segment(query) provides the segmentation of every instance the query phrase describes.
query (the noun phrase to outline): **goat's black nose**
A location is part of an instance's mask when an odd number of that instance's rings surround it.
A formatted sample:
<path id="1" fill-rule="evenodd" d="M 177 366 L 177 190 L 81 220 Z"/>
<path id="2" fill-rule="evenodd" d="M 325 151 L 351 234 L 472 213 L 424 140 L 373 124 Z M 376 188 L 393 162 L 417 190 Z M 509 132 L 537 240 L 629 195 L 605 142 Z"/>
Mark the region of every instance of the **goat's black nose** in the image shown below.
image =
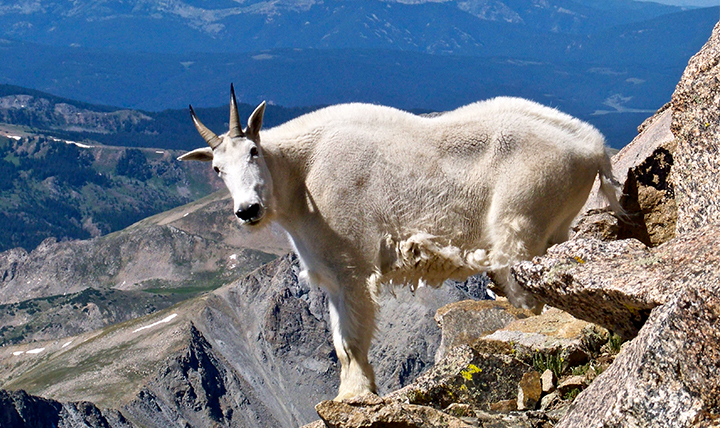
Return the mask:
<path id="1" fill-rule="evenodd" d="M 239 208 L 235 213 L 238 218 L 243 221 L 250 222 L 258 219 L 261 213 L 261 206 L 259 203 L 255 203 Z"/>

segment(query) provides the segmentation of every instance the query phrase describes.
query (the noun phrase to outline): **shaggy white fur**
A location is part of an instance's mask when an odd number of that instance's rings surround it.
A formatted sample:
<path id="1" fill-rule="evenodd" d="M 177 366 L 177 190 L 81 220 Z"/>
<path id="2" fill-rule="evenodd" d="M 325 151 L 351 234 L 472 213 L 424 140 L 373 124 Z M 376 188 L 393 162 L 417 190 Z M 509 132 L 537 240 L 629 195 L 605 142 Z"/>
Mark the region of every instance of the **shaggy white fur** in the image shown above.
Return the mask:
<path id="1" fill-rule="evenodd" d="M 363 104 L 348 104 L 328 107 L 260 133 L 264 103 L 251 115 L 246 131 L 238 131 L 239 123 L 231 114 L 231 131 L 218 138 L 194 118 L 200 132 L 213 148 L 198 149 L 179 158 L 185 160 L 211 160 L 234 198 L 236 214 L 245 222 L 257 226 L 275 220 L 289 233 L 310 282 L 324 288 L 329 296 L 334 345 L 342 365 L 338 400 L 377 390 L 367 355 L 375 328 L 376 299 L 381 283 L 439 285 L 448 278 L 461 279 L 478 272 L 488 271 L 514 305 L 535 309 L 542 306 L 513 280 L 509 268 L 515 263 L 541 254 L 551 245 L 567 239 L 569 226 L 585 201 L 597 174 L 601 179 L 601 189 L 613 208 L 620 212 L 603 136 L 592 126 L 556 110 L 519 98 L 497 98 L 475 103 L 433 118 L 419 117 L 393 108 Z"/>

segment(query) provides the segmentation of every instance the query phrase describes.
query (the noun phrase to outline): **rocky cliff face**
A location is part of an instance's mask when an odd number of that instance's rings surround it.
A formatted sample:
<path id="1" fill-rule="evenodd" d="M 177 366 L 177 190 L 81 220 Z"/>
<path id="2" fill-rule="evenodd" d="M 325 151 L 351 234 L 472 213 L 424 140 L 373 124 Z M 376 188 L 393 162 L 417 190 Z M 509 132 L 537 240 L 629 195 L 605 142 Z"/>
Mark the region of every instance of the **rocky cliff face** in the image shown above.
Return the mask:
<path id="1" fill-rule="evenodd" d="M 86 402 L 66 403 L 60 403 L 56 401 L 28 395 L 23 391 L 11 392 L 0 390 L 0 427 L 15 428 L 64 427 L 81 427 L 131 428 L 133 426 L 117 411 L 101 411 L 91 403 Z"/>
<path id="2" fill-rule="evenodd" d="M 119 232 L 89 240 L 59 241 L 48 239 L 30 253 L 18 248 L 0 253 L 0 335 L 5 343 L 17 343 L 75 335 L 148 314 L 242 277 L 259 266 L 288 251 L 289 245 L 281 232 L 270 229 L 252 235 L 239 226 L 227 208 L 231 203 L 226 192 L 220 192 L 198 201 L 149 218 Z"/>

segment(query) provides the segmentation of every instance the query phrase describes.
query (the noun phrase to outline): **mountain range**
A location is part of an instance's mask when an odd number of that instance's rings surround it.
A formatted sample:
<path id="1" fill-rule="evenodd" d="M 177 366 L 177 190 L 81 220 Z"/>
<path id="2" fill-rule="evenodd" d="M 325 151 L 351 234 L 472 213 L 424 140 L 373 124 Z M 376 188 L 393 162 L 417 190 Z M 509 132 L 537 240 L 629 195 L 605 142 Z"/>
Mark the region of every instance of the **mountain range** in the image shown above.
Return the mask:
<path id="1" fill-rule="evenodd" d="M 720 14 L 718 8 L 688 9 L 631 1 L 514 0 L 510 1 L 384 2 L 374 0 L 249 2 L 219 0 L 211 2 L 173 1 L 79 1 L 70 3 L 45 0 L 0 5 L 0 50 L 5 61 L 0 62 L 0 83 L 22 86 L 85 102 L 151 111 L 197 106 L 213 107 L 227 104 L 227 85 L 234 81 L 241 102 L 256 105 L 263 101 L 292 108 L 354 101 L 380 103 L 410 110 L 441 111 L 497 95 L 523 96 L 558 108 L 593 123 L 606 134 L 611 145 L 618 148 L 629 142 L 643 118 L 666 102 L 690 56 L 700 47 Z"/>
<path id="2" fill-rule="evenodd" d="M 0 6 L 0 28 L 4 37 L 54 46 L 72 46 L 106 50 L 167 53 L 202 52 L 247 52 L 279 48 L 318 48 L 322 49 L 361 48 L 409 50 L 430 53 L 461 54 L 493 53 L 511 46 L 530 54 L 538 46 L 553 48 L 572 39 L 556 37 L 561 34 L 587 35 L 618 25 L 646 20 L 682 9 L 675 7 L 624 0 L 601 1 L 593 0 L 459 0 L 432 1 L 422 0 L 400 1 L 352 0 L 288 0 L 274 1 L 252 0 L 176 0 L 172 1 L 146 0 L 114 1 L 82 0 L 67 2 L 52 0 L 35 0 Z"/>
<path id="3" fill-rule="evenodd" d="M 320 400 L 331 398 L 337 387 L 339 366 L 331 342 L 325 293 L 299 279 L 298 259 L 285 254 L 289 244 L 271 228 L 249 233 L 236 224 L 227 208 L 229 196 L 223 191 L 200 201 L 152 217 L 116 233 L 86 241 L 47 242 L 29 254 L 10 250 L 0 254 L 0 294 L 7 303 L 0 305 L 1 338 L 5 346 L 0 347 L 0 388 L 18 392 L 0 393 L 0 408 L 9 413 L 44 406 L 55 421 L 94 415 L 88 426 L 142 426 L 146 427 L 191 426 L 299 426 L 316 418 L 313 406 Z M 371 353 L 381 391 L 389 391 L 407 384 L 432 363 L 441 335 L 433 317 L 439 306 L 469 297 L 483 297 L 484 289 L 468 283 L 436 289 L 423 288 L 412 294 L 407 288 L 388 292 L 381 306 L 378 338 Z"/>
<path id="4" fill-rule="evenodd" d="M 45 239 L 83 239 L 107 234 L 126 227 L 144 218 L 202 197 L 223 185 L 206 165 L 179 162 L 175 159 L 183 152 L 204 143 L 192 126 L 187 110 L 172 110 L 156 113 L 86 104 L 23 88 L 0 85 L 0 217 L 6 226 L 0 230 L 0 252 L 20 246 L 30 252 Z M 225 107 L 213 109 L 197 109 L 215 129 L 225 128 L 229 110 Z M 285 121 L 310 109 L 291 109 L 269 106 L 268 126 Z M 254 106 L 244 104 L 239 107 L 245 116 L 249 115 Z"/>
<path id="5" fill-rule="evenodd" d="M 301 280 L 300 267 L 281 231 L 268 228 L 250 234 L 235 223 L 227 194 L 208 166 L 174 161 L 179 152 L 203 144 L 187 117 L 186 105 L 192 102 L 204 122 L 217 133 L 227 129 L 228 83 L 235 82 L 243 119 L 261 100 L 268 100 L 267 126 L 276 125 L 321 105 L 354 100 L 389 104 L 419 113 L 444 110 L 494 95 L 519 95 L 551 105 L 596 124 L 618 148 L 635 136 L 635 126 L 667 101 L 689 57 L 701 46 L 720 14 L 719 8 L 683 9 L 625 0 L 334 1 L 150 0 L 25 0 L 0 3 L 0 84 L 0 123 L 0 271 L 0 425 L 125 427 L 298 426 L 316 419 L 315 403 L 332 397 L 337 388 L 339 365 L 331 343 L 325 294 Z M 441 338 L 433 316 L 442 305 L 462 299 L 486 297 L 483 278 L 432 289 L 388 291 L 381 301 L 378 333 L 371 352 L 381 395 L 407 384 L 433 364 Z"/>

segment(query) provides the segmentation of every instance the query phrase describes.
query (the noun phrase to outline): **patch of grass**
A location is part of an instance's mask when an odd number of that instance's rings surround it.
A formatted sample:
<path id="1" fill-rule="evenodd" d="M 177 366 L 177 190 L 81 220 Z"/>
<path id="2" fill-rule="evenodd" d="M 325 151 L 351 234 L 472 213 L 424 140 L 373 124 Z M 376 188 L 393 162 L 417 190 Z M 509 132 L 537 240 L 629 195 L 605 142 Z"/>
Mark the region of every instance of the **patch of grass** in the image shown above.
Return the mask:
<path id="1" fill-rule="evenodd" d="M 619 353 L 621 349 L 621 347 L 624 342 L 624 340 L 618 335 L 614 333 L 613 333 L 607 343 L 607 347 L 610 353 L 615 354 Z"/>
<path id="2" fill-rule="evenodd" d="M 581 391 L 579 388 L 573 388 L 565 393 L 562 398 L 567 401 L 572 401 L 578 396 Z"/>
<path id="3" fill-rule="evenodd" d="M 556 378 L 560 378 L 566 368 L 566 364 L 561 356 L 557 354 L 546 354 L 538 352 L 533 355 L 533 366 L 539 373 L 543 373 L 545 370 L 550 369 L 555 374 Z"/>
<path id="4" fill-rule="evenodd" d="M 572 367 L 571 370 L 572 375 L 583 375 L 587 374 L 590 368 L 590 364 L 588 363 L 580 366 Z"/>
<path id="5" fill-rule="evenodd" d="M 223 271 L 215 272 L 200 272 L 193 275 L 191 279 L 183 282 L 155 279 L 144 281 L 140 284 L 143 291 L 154 294 L 166 296 L 175 295 L 181 295 L 190 298 L 216 289 L 231 281 L 231 280 L 223 276 Z"/>

